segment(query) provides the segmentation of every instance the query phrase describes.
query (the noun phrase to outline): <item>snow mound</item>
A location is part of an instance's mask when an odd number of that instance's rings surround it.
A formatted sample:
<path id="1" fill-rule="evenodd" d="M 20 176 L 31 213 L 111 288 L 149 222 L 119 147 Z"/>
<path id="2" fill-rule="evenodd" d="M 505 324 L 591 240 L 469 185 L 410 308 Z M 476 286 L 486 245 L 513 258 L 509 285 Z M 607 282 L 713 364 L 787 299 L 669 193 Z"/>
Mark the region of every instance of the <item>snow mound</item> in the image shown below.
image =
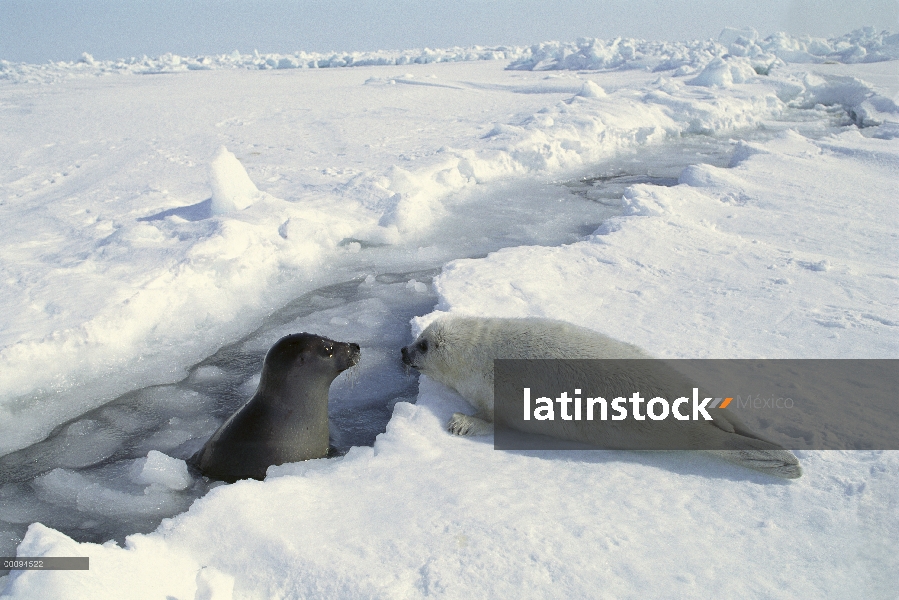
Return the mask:
<path id="1" fill-rule="evenodd" d="M 803 79 L 804 91 L 791 101 L 791 105 L 800 108 L 813 108 L 817 106 L 841 106 L 859 127 L 866 127 L 899 122 L 899 106 L 896 101 L 879 94 L 872 85 L 855 77 L 830 75 L 808 74 Z"/>
<path id="2" fill-rule="evenodd" d="M 152 74 L 225 69 L 312 69 L 369 66 L 390 66 L 488 60 L 508 60 L 512 70 L 607 70 L 614 69 L 681 70 L 682 75 L 702 70 L 712 59 L 730 56 L 747 58 L 758 73 L 766 73 L 774 66 L 784 63 L 864 63 L 899 59 L 899 35 L 888 31 L 878 32 L 869 26 L 835 38 L 794 37 L 785 33 L 776 33 L 760 41 L 756 30 L 725 28 L 717 40 L 674 42 L 647 41 L 629 38 L 606 39 L 582 38 L 574 42 L 549 41 L 528 47 L 517 46 L 429 48 L 398 51 L 344 52 L 323 53 L 299 51 L 287 54 L 263 53 L 242 54 L 238 51 L 221 55 L 182 56 L 170 53 L 155 57 L 133 57 L 115 60 L 97 60 L 85 52 L 77 61 L 57 61 L 38 65 L 0 60 L 0 79 L 18 83 L 48 83 L 72 78 L 101 76 L 115 74 Z"/>
<path id="3" fill-rule="evenodd" d="M 212 189 L 211 210 L 212 215 L 221 215 L 238 210 L 242 210 L 253 204 L 261 194 L 246 172 L 243 166 L 233 153 L 229 152 L 226 147 L 222 146 L 210 164 L 210 181 Z"/>
<path id="4" fill-rule="evenodd" d="M 756 30 L 726 28 L 716 41 L 665 42 L 618 38 L 610 41 L 584 37 L 576 42 L 546 42 L 532 46 L 525 55 L 511 63 L 508 68 L 516 70 L 585 70 L 644 69 L 658 71 L 680 69 L 684 71 L 704 69 L 712 60 L 733 57 L 746 59 L 757 73 L 767 73 L 772 66 L 783 63 L 815 63 L 834 62 L 847 63 L 874 62 L 899 59 L 899 34 L 892 34 L 888 31 L 878 32 L 869 27 L 835 38 L 794 37 L 784 33 L 777 33 L 759 41 Z"/>
<path id="5" fill-rule="evenodd" d="M 472 46 L 441 49 L 413 49 L 400 51 L 380 50 L 368 52 L 344 52 L 324 53 L 299 51 L 289 54 L 267 53 L 242 54 L 238 51 L 222 55 L 181 56 L 169 53 L 156 57 L 147 57 L 112 60 L 97 60 L 85 52 L 79 60 L 50 62 L 38 65 L 0 60 L 0 79 L 18 83 L 48 83 L 72 78 L 122 74 L 149 74 L 172 73 L 203 70 L 236 69 L 268 70 L 275 69 L 312 69 L 369 66 L 387 66 L 492 60 L 512 60 L 521 57 L 525 49 L 513 46 Z"/>
<path id="6" fill-rule="evenodd" d="M 736 83 L 744 83 L 756 76 L 756 72 L 748 61 L 744 59 L 732 59 L 726 60 L 719 57 L 709 62 L 698 76 L 687 82 L 688 84 L 709 87 L 729 87 Z"/>
<path id="7" fill-rule="evenodd" d="M 230 600 L 233 596 L 234 578 L 212 567 L 204 566 L 198 571 L 196 579 L 196 592 L 193 600 Z"/>
<path id="8" fill-rule="evenodd" d="M 625 38 L 618 38 L 609 41 L 592 38 L 582 38 L 574 42 L 546 42 L 532 46 L 526 55 L 510 64 L 508 68 L 512 70 L 599 70 L 622 69 L 668 70 L 687 65 L 705 64 L 713 58 L 726 54 L 726 49 L 722 44 L 712 41 L 670 42 L 648 41 Z"/>
<path id="9" fill-rule="evenodd" d="M 888 31 L 877 32 L 873 27 L 865 27 L 839 37 L 826 39 L 807 36 L 794 37 L 782 32 L 774 34 L 759 42 L 752 41 L 745 38 L 735 40 L 728 49 L 731 54 L 739 56 L 750 56 L 760 51 L 773 54 L 785 62 L 794 63 L 815 63 L 834 62 L 850 64 L 876 62 L 899 59 L 899 34 L 893 34 Z"/>
<path id="10" fill-rule="evenodd" d="M 592 81 L 588 80 L 584 84 L 581 90 L 577 95 L 581 97 L 592 98 L 598 98 L 606 96 L 606 93 L 601 86 Z"/>

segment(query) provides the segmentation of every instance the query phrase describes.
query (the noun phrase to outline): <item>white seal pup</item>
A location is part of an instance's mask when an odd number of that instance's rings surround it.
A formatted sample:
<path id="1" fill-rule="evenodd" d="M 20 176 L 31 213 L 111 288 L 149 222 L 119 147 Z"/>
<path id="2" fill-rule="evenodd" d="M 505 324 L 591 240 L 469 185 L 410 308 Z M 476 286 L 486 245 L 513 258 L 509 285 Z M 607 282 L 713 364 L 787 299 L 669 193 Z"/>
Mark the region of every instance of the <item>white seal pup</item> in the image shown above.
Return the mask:
<path id="1" fill-rule="evenodd" d="M 564 322 L 535 318 L 516 319 L 500 318 L 442 317 L 430 324 L 413 343 L 401 350 L 403 362 L 456 391 L 478 409 L 474 416 L 455 412 L 448 425 L 449 432 L 459 435 L 480 435 L 492 432 L 494 416 L 494 359 L 647 359 L 652 358 L 638 347 L 618 341 L 599 333 Z M 629 419 L 599 431 L 585 422 L 558 421 L 553 423 L 553 437 L 594 444 L 609 448 L 641 448 L 665 447 L 667 439 L 683 447 L 706 448 L 710 445 L 729 449 L 711 451 L 729 461 L 785 478 L 798 478 L 802 472 L 797 458 L 790 452 L 752 432 L 737 416 L 725 409 L 715 409 L 712 421 L 682 421 L 672 420 L 640 422 Z M 691 389 L 693 383 L 661 361 L 655 361 L 645 372 L 624 374 L 629 381 L 639 381 L 641 389 L 653 390 L 664 398 L 673 389 Z M 591 380 L 609 388 L 609 378 L 597 373 L 578 374 L 587 386 Z M 546 433 L 547 423 L 541 423 L 539 433 Z"/>
<path id="2" fill-rule="evenodd" d="M 361 349 L 357 344 L 338 342 L 309 333 L 287 335 L 274 344 L 265 357 L 259 384 L 254 396 L 223 424 L 191 460 L 205 476 L 228 482 L 249 478 L 264 479 L 268 466 L 327 456 L 329 445 L 328 405 L 330 384 L 340 373 L 358 363 Z"/>

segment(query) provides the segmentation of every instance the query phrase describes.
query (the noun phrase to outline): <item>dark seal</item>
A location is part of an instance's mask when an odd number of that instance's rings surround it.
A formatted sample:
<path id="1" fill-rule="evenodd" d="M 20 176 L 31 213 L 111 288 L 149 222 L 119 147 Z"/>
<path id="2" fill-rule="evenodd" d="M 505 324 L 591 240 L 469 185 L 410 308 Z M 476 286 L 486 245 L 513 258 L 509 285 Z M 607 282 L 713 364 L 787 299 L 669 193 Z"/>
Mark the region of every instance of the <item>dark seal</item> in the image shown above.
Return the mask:
<path id="1" fill-rule="evenodd" d="M 254 396 L 223 424 L 192 459 L 192 463 L 205 475 L 214 479 L 230 482 L 248 478 L 264 479 L 268 466 L 324 457 L 329 453 L 328 401 L 330 384 L 340 373 L 358 363 L 360 356 L 359 344 L 338 342 L 308 333 L 298 333 L 282 337 L 266 354 L 259 384 Z"/>

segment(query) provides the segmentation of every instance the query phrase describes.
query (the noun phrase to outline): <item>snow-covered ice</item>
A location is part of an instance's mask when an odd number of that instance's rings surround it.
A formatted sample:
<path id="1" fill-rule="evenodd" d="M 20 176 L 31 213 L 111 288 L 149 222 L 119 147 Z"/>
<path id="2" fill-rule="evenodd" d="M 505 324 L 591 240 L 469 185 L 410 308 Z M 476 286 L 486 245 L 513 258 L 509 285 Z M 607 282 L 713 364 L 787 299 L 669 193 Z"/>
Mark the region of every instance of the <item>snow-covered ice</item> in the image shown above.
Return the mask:
<path id="1" fill-rule="evenodd" d="M 800 452 L 806 475 L 794 482 L 777 481 L 697 453 L 494 451 L 491 437 L 460 439 L 444 432 L 447 417 L 466 402 L 432 381 L 405 376 L 398 349 L 439 313 L 552 317 L 589 327 L 668 358 L 899 358 L 897 174 L 899 170 L 899 36 L 866 29 L 827 41 L 726 29 L 719 40 L 679 44 L 630 40 L 554 42 L 528 48 L 389 52 L 349 60 L 299 56 L 203 57 L 22 65 L 0 64 L 0 147 L 7 160 L 0 167 L 0 299 L 0 556 L 91 556 L 90 571 L 16 571 L 0 580 L 2 598 L 541 597 L 895 597 L 899 567 L 899 451 Z M 280 335 L 303 330 L 361 344 L 362 362 L 332 386 L 332 432 L 341 457 L 270 468 L 267 480 L 220 485 L 193 478 L 183 461 L 253 392 L 264 352 Z"/>
<path id="2" fill-rule="evenodd" d="M 628 340 L 656 356 L 674 358 L 891 358 L 897 353 L 896 274 L 899 252 L 895 239 L 899 224 L 895 193 L 899 154 L 895 145 L 851 131 L 814 141 L 790 130 L 765 143 L 738 142 L 728 168 L 699 164 L 684 168 L 675 187 L 640 184 L 629 187 L 623 197 L 624 215 L 611 218 L 584 241 L 559 247 L 510 247 L 482 259 L 456 261 L 445 266 L 435 285 L 442 301 L 437 308 L 480 316 L 545 316 L 599 329 L 613 337 Z M 863 199 L 863 206 L 852 207 L 855 199 Z M 650 306 L 665 306 L 665 310 L 649 310 Z"/>
<path id="3" fill-rule="evenodd" d="M 512 46 L 499 46 L 495 47 L 473 46 L 441 49 L 428 48 L 398 51 L 381 50 L 372 52 L 336 52 L 326 53 L 301 51 L 290 54 L 261 53 L 243 54 L 236 50 L 230 54 L 188 57 L 170 53 L 156 57 L 133 57 L 117 60 L 95 60 L 87 51 L 76 61 L 61 61 L 38 64 L 19 63 L 0 60 L 0 78 L 16 82 L 52 82 L 75 78 L 128 74 L 161 74 L 203 70 L 239 69 L 266 70 L 339 68 L 344 67 L 393 66 L 491 60 L 509 60 L 518 58 L 527 53 L 529 49 Z"/>

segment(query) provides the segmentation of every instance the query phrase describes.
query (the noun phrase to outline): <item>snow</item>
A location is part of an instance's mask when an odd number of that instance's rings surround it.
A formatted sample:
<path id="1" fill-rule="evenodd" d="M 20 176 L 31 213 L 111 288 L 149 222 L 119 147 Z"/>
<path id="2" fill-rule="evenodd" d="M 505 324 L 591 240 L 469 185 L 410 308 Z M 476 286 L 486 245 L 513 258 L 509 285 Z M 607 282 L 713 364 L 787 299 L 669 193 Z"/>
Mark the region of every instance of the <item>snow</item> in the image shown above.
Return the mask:
<path id="1" fill-rule="evenodd" d="M 709 87 L 717 86 L 722 87 L 730 87 L 736 83 L 744 83 L 755 77 L 756 73 L 749 61 L 742 59 L 725 60 L 719 57 L 714 59 L 705 66 L 698 76 L 690 80 L 688 84 Z"/>
<path id="2" fill-rule="evenodd" d="M 307 462 L 271 470 L 266 483 L 247 481 L 215 489 L 178 518 L 164 522 L 157 534 L 131 536 L 125 547 L 73 543 L 60 533 L 34 524 L 19 549 L 21 555 L 90 555 L 89 577 L 73 572 L 24 572 L 10 584 L 9 595 L 24 598 L 78 589 L 78 597 L 193 597 L 196 574 L 208 568 L 233 585 L 234 597 L 458 597 L 475 594 L 493 597 L 590 596 L 599 584 L 611 598 L 642 594 L 696 597 L 713 588 L 726 595 L 794 597 L 885 597 L 892 588 L 896 526 L 894 489 L 897 453 L 809 453 L 802 458 L 812 475 L 790 485 L 699 456 L 675 453 L 574 452 L 532 453 L 495 452 L 485 440 L 452 438 L 443 431 L 443 423 L 459 400 L 423 381 L 418 405 L 398 404 L 388 429 L 373 448 L 358 448 L 340 460 Z"/>
<path id="3" fill-rule="evenodd" d="M 239 210 L 243 210 L 254 203 L 260 194 L 258 190 L 235 155 L 222 146 L 210 164 L 210 184 L 212 191 L 210 206 L 211 215 L 222 215 Z"/>
<path id="4" fill-rule="evenodd" d="M 491 437 L 457 438 L 443 431 L 450 413 L 467 408 L 463 399 L 432 381 L 404 376 L 397 351 L 438 314 L 552 317 L 595 329 L 665 358 L 897 358 L 896 179 L 899 157 L 895 35 L 864 30 L 827 41 L 776 35 L 761 41 L 752 30 L 725 30 L 718 42 L 583 41 L 512 50 L 443 50 L 322 57 L 242 55 L 69 63 L 0 66 L 0 147 L 9 160 L 0 173 L 0 297 L 5 308 L 0 334 L 0 555 L 91 557 L 91 571 L 15 571 L 0 580 L 2 598 L 459 597 L 635 596 L 890 597 L 896 590 L 899 452 L 799 452 L 806 475 L 790 484 L 696 453 L 494 452 Z M 306 330 L 362 345 L 362 362 L 331 387 L 332 430 L 343 457 L 272 467 L 265 481 L 214 485 L 191 476 L 184 461 L 255 388 L 262 354 L 282 334 Z M 96 77 L 96 74 L 162 73 L 157 77 Z"/>
<path id="5" fill-rule="evenodd" d="M 560 247 L 516 247 L 502 250 L 482 259 L 456 261 L 445 266 L 435 284 L 440 297 L 439 310 L 479 316 L 542 316 L 598 329 L 614 338 L 629 341 L 662 358 L 881 358 L 899 355 L 895 299 L 899 250 L 893 240 L 899 224 L 894 193 L 899 157 L 897 150 L 853 131 L 816 141 L 789 131 L 765 144 L 738 142 L 729 168 L 700 164 L 684 168 L 675 187 L 641 184 L 630 187 L 623 196 L 624 216 L 612 218 L 584 241 Z M 860 180 L 865 180 L 864 205 L 848 211 Z M 686 334 L 702 344 L 683 344 Z M 649 310 L 653 306 L 666 306 L 664 311 Z M 422 329 L 430 316 L 418 321 Z"/>
<path id="6" fill-rule="evenodd" d="M 116 111 L 125 93 L 142 120 L 158 122 L 156 102 L 167 99 L 163 118 L 172 124 L 131 131 L 125 139 L 52 142 L 70 125 L 46 99 L 31 111 L 48 122 L 30 127 L 24 119 L 9 124 L 8 152 L 21 158 L 11 172 L 5 211 L 39 211 L 34 223 L 46 239 L 39 243 L 13 219 L 4 220 L 8 245 L 18 258 L 8 263 L 11 275 L 1 293 L 9 312 L 0 355 L 10 374 L 0 382 L 0 410 L 15 411 L 17 418 L 0 420 L 0 450 L 11 451 L 44 438 L 52 428 L 132 388 L 178 380 L 185 370 L 296 294 L 296 279 L 326 282 L 325 264 L 343 261 L 362 245 L 415 244 L 471 189 L 515 175 L 574 172 L 633 145 L 650 144 L 681 136 L 750 127 L 782 113 L 786 106 L 769 86 L 746 86 L 722 98 L 648 73 L 602 98 L 580 96 L 585 80 L 501 71 L 502 65 L 486 63 L 457 67 L 460 80 L 405 86 L 402 94 L 377 86 L 362 86 L 366 74 L 328 73 L 318 87 L 298 88 L 297 75 L 273 78 L 243 107 L 233 98 L 218 109 L 234 118 L 202 111 L 201 134 L 187 137 L 181 132 L 198 118 L 194 109 L 214 84 L 229 89 L 254 74 L 229 71 L 193 74 L 185 81 L 135 82 L 124 90 L 100 84 L 100 94 L 85 94 L 84 82 L 74 83 L 68 109 L 81 110 L 86 97 L 100 114 L 112 113 L 80 135 L 101 137 L 117 126 Z M 287 186 L 279 174 L 266 195 L 256 196 L 240 165 L 223 154 L 213 157 L 212 202 L 209 181 L 197 163 L 210 161 L 207 138 L 232 138 L 247 157 L 269 155 L 295 182 Z M 417 147 L 404 147 L 409 121 L 384 121 L 380 116 L 419 110 Z M 321 95 L 336 99 L 364 92 L 367 104 L 350 104 L 336 117 Z M 244 209 L 223 216 L 212 212 L 217 197 L 234 193 Z M 452 102 L 463 123 L 439 128 L 440 102 Z M 18 153 L 16 147 L 27 147 L 37 128 L 43 138 L 35 155 Z M 321 167 L 319 153 L 345 154 L 336 167 Z M 509 124 L 503 97 L 516 97 L 519 113 Z M 302 129 L 284 140 L 286 121 Z M 272 166 L 259 165 L 264 179 L 271 178 Z M 503 83 L 467 81 L 488 75 Z M 297 137 L 316 141 L 297 148 Z M 371 147 L 386 147 L 372 160 Z M 484 132 L 484 119 L 497 125 Z"/>
<path id="7" fill-rule="evenodd" d="M 663 71 L 681 68 L 685 74 L 702 68 L 715 59 L 744 58 L 757 70 L 766 72 L 773 66 L 788 63 L 865 63 L 899 59 L 899 35 L 867 27 L 839 37 L 828 39 L 805 36 L 795 37 L 782 32 L 761 39 L 754 29 L 724 28 L 717 41 L 709 40 L 678 43 L 621 38 L 610 40 L 583 38 L 575 42 L 548 42 L 532 46 L 508 68 L 529 70 L 582 69 L 599 70 L 625 68 Z"/>
<path id="8" fill-rule="evenodd" d="M 589 80 L 584 83 L 582 90 L 578 94 L 578 96 L 588 98 L 600 98 L 606 96 L 605 91 L 598 85 L 594 82 Z"/>
<path id="9" fill-rule="evenodd" d="M 75 78 L 123 74 L 160 74 L 223 69 L 281 70 L 286 69 L 315 69 L 347 67 L 393 66 L 491 60 L 507 60 L 519 57 L 526 49 L 514 46 L 473 46 L 441 49 L 428 48 L 398 51 L 381 50 L 372 52 L 336 52 L 328 53 L 299 51 L 291 54 L 265 53 L 242 54 L 236 50 L 229 54 L 188 57 L 170 53 L 155 57 L 134 57 L 116 60 L 96 60 L 86 52 L 76 62 L 60 61 L 37 65 L 0 60 L 0 78 L 15 82 L 46 83 Z"/>
<path id="10" fill-rule="evenodd" d="M 510 61 L 509 69 L 540 70 L 564 69 L 568 70 L 647 69 L 662 71 L 681 68 L 692 73 L 714 59 L 725 57 L 746 57 L 757 70 L 767 71 L 774 65 L 789 63 L 868 63 L 899 59 L 899 35 L 866 27 L 835 38 L 795 36 L 780 32 L 762 39 L 754 29 L 725 28 L 716 40 L 681 42 L 664 42 L 625 38 L 611 39 L 583 38 L 575 42 L 545 42 L 528 47 L 514 46 L 480 46 L 390 51 L 324 53 L 299 51 L 290 54 L 264 53 L 242 54 L 236 50 L 230 54 L 185 56 L 170 53 L 155 57 L 134 57 L 116 60 L 95 60 L 87 51 L 75 62 L 59 61 L 37 65 L 0 60 L 0 79 L 16 82 L 54 82 L 74 78 L 124 74 L 167 74 L 201 70 L 240 69 L 269 70 L 412 65 L 491 60 Z"/>

